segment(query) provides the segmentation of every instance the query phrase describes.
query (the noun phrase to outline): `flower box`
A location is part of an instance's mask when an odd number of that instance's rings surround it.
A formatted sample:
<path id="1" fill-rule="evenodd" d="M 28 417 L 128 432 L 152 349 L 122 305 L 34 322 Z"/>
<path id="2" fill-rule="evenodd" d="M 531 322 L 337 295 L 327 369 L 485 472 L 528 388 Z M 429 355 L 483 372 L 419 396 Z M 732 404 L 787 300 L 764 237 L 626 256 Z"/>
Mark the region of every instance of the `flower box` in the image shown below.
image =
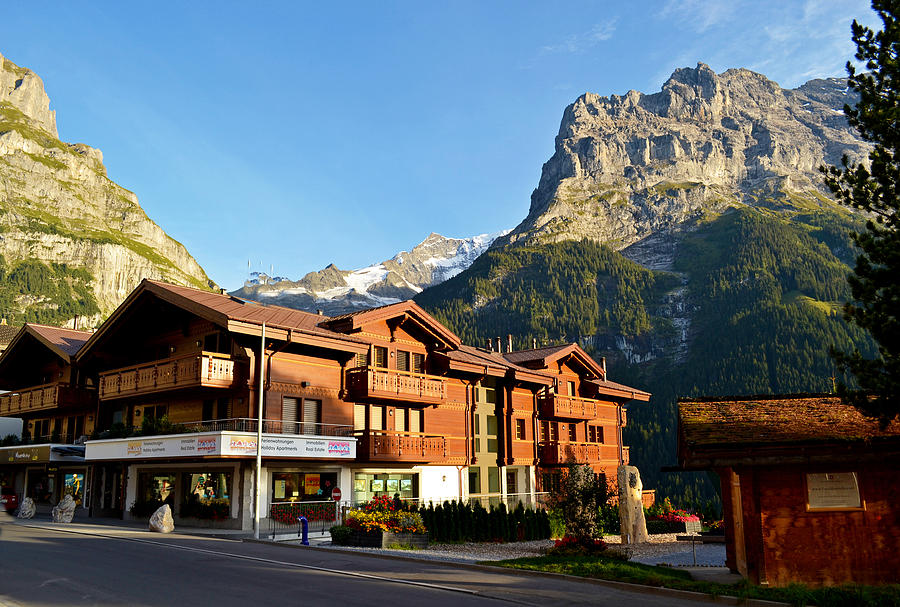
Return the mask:
<path id="1" fill-rule="evenodd" d="M 384 531 L 363 532 L 356 531 L 349 537 L 347 545 L 362 547 L 388 548 L 395 547 L 410 547 L 416 549 L 423 549 L 427 547 L 429 543 L 429 534 L 411 533 L 396 533 Z"/>

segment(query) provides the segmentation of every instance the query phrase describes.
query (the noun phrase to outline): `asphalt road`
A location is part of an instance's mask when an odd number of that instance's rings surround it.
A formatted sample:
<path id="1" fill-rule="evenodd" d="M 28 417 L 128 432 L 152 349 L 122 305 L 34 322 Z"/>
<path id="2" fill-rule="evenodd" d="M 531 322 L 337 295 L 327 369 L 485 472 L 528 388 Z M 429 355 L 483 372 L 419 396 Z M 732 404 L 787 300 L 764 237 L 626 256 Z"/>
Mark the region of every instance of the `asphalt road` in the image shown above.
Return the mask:
<path id="1" fill-rule="evenodd" d="M 77 605 L 166 605 L 219 606 L 264 604 L 275 605 L 380 605 L 423 607 L 434 605 L 496 605 L 509 604 L 551 606 L 572 605 L 685 606 L 699 603 L 671 596 L 629 591 L 565 579 L 463 568 L 443 563 L 424 563 L 308 548 L 296 548 L 176 534 L 163 535 L 127 529 L 101 528 L 76 533 L 58 528 L 38 528 L 0 521 L 0 606 Z"/>

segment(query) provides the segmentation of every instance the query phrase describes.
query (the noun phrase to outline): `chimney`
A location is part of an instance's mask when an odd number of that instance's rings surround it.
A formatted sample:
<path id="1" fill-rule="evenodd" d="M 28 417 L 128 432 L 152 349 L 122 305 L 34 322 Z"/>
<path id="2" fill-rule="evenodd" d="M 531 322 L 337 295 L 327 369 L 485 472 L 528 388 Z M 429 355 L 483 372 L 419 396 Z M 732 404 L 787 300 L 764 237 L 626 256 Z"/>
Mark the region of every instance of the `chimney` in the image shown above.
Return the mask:
<path id="1" fill-rule="evenodd" d="M 605 357 L 601 357 L 600 363 L 602 371 L 603 377 L 601 378 L 605 381 L 606 380 L 607 372 L 606 359 Z"/>
<path id="2" fill-rule="evenodd" d="M 322 316 L 324 315 L 322 309 L 317 309 L 316 311 L 317 315 Z"/>
<path id="3" fill-rule="evenodd" d="M 498 353 L 502 353 L 503 351 L 501 337 L 497 336 L 496 339 L 496 350 Z"/>
<path id="4" fill-rule="evenodd" d="M 507 339 L 507 353 L 511 353 L 513 350 L 513 338 L 511 334 L 508 334 Z"/>
<path id="5" fill-rule="evenodd" d="M 76 330 L 78 329 L 78 315 L 74 315 L 73 324 L 73 329 Z"/>
<path id="6" fill-rule="evenodd" d="M 537 342 L 536 338 L 533 337 L 532 342 L 532 349 L 537 349 Z"/>
<path id="7" fill-rule="evenodd" d="M 489 338 L 488 337 L 487 344 L 487 349 L 492 352 L 493 352 L 493 340 Z"/>
<path id="8" fill-rule="evenodd" d="M 219 290 L 219 294 L 222 295 L 226 295 L 226 289 L 224 288 L 220 288 Z"/>

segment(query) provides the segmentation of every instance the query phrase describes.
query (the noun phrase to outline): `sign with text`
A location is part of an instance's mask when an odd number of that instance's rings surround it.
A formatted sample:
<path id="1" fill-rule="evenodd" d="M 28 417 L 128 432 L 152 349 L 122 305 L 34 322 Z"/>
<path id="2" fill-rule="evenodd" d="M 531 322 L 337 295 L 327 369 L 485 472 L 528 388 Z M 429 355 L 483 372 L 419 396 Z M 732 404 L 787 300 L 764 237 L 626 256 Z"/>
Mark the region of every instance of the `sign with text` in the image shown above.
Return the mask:
<path id="1" fill-rule="evenodd" d="M 212 433 L 88 441 L 85 445 L 85 460 L 135 459 L 211 456 L 238 456 L 249 457 L 257 455 L 257 436 L 247 433 L 216 432 Z M 264 457 L 354 459 L 356 454 L 356 440 L 351 438 L 331 439 L 318 439 L 306 437 L 263 434 L 261 453 Z"/>
<path id="2" fill-rule="evenodd" d="M 857 509 L 862 507 L 856 472 L 840 472 L 838 473 L 810 473 L 806 475 L 808 496 L 808 510 L 849 509 Z"/>

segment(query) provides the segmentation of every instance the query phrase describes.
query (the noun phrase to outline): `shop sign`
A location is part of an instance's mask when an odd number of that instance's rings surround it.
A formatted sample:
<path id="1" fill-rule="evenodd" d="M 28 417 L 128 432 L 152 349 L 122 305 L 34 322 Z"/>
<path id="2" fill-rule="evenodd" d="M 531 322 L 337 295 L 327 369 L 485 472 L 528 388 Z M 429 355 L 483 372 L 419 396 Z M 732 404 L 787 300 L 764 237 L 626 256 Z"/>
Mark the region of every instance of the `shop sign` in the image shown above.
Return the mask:
<path id="1" fill-rule="evenodd" d="M 2 449 L 3 456 L 0 460 L 12 463 L 45 462 L 50 461 L 50 445 L 44 445 L 36 447 L 10 447 Z"/>
<path id="2" fill-rule="evenodd" d="M 86 442 L 85 459 L 98 460 L 121 459 L 136 459 L 219 455 L 226 456 L 255 456 L 257 448 L 256 436 L 224 433 L 183 435 L 142 439 L 117 439 Z M 356 454 L 356 440 L 342 440 L 316 439 L 275 435 L 263 435 L 261 455 L 273 457 L 328 458 L 353 459 Z"/>

